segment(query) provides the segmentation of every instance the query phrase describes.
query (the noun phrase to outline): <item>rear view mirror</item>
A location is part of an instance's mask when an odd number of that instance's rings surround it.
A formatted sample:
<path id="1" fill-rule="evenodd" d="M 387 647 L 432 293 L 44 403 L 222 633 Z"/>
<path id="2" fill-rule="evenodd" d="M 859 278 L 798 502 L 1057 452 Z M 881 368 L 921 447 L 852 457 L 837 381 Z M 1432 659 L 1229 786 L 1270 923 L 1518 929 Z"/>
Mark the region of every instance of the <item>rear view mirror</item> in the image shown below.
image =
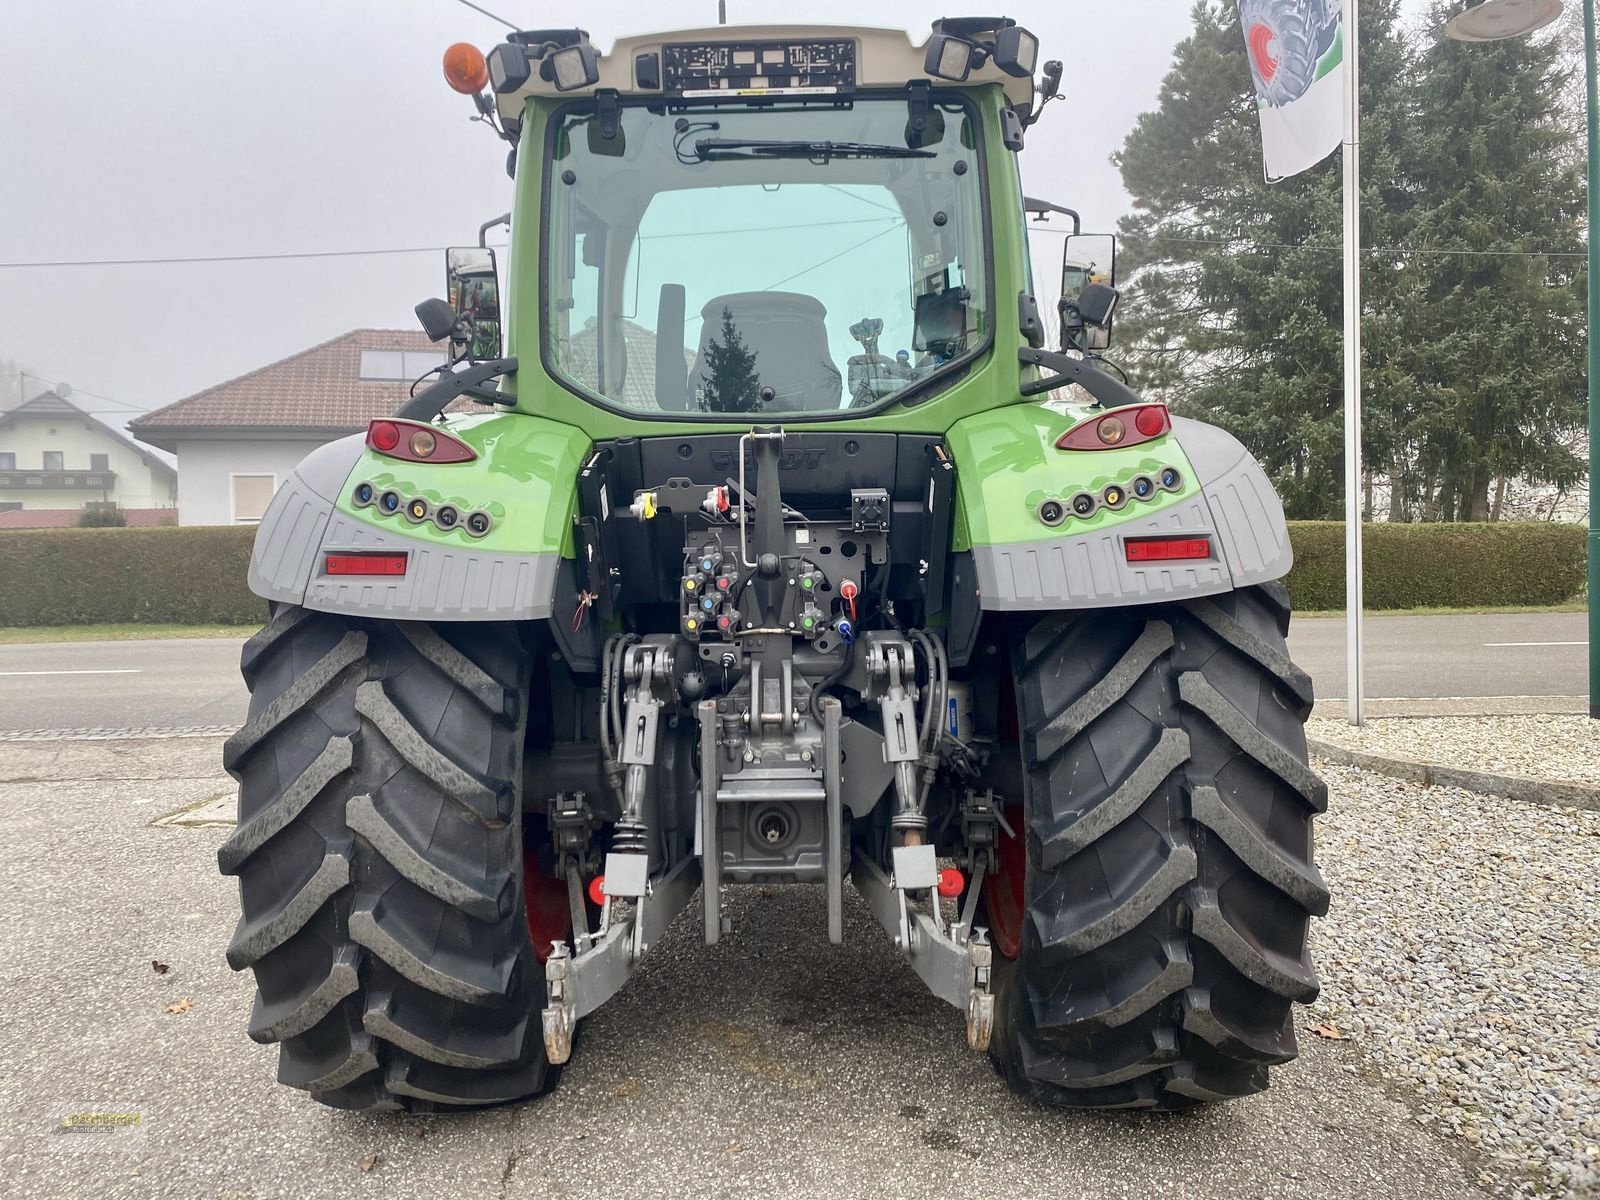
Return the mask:
<path id="1" fill-rule="evenodd" d="M 1078 306 L 1079 314 L 1087 327 L 1094 329 L 1109 328 L 1114 310 L 1120 297 L 1116 289 L 1102 283 L 1090 283 L 1079 296 Z"/>
<path id="2" fill-rule="evenodd" d="M 1063 349 L 1095 351 L 1109 348 L 1112 337 L 1112 319 L 1117 297 L 1115 289 L 1117 245 L 1116 235 L 1075 234 L 1066 238 L 1059 309 L 1063 336 Z"/>
<path id="3" fill-rule="evenodd" d="M 455 313 L 447 301 L 431 297 L 415 306 L 414 313 L 430 341 L 437 342 L 449 337 L 454 330 L 456 318 Z"/>
<path id="4" fill-rule="evenodd" d="M 496 259 L 492 249 L 471 247 L 447 249 L 447 273 L 449 304 L 455 318 L 455 338 L 463 348 L 463 357 L 477 362 L 501 357 L 501 313 Z"/>

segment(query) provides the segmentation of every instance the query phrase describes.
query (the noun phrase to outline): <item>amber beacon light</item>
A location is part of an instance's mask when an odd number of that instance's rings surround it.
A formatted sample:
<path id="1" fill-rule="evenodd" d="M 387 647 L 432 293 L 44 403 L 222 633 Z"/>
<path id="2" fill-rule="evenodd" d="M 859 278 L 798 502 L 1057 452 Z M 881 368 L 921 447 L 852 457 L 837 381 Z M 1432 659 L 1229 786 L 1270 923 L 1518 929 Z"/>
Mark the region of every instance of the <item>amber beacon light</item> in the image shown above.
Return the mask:
<path id="1" fill-rule="evenodd" d="M 484 90 L 489 84 L 489 73 L 485 57 L 479 49 L 470 43 L 460 42 L 452 45 L 445 51 L 443 62 L 444 75 L 450 87 L 460 93 L 474 95 Z"/>

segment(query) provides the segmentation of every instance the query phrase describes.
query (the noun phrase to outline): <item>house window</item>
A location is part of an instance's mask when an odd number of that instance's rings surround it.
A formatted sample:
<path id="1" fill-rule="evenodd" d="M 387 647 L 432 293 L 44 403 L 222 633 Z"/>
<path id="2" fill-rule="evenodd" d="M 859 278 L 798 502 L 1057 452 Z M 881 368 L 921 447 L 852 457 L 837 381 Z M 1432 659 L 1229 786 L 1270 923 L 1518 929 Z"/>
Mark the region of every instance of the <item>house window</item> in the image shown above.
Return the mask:
<path id="1" fill-rule="evenodd" d="M 233 474 L 231 478 L 232 500 L 232 519 L 234 523 L 259 523 L 276 489 L 276 475 L 266 474 Z"/>
<path id="2" fill-rule="evenodd" d="M 43 454 L 43 470 L 50 471 L 60 471 L 64 469 L 64 459 L 63 452 L 46 450 Z"/>
<path id="3" fill-rule="evenodd" d="M 90 458 L 90 469 L 96 471 L 109 471 L 109 458 L 108 454 L 102 453 L 91 453 Z"/>
<path id="4" fill-rule="evenodd" d="M 14 452 L 0 452 L 0 470 L 16 470 L 16 458 Z"/>
<path id="5" fill-rule="evenodd" d="M 361 350 L 360 354 L 359 377 L 364 380 L 375 381 L 413 381 L 445 361 L 443 353 L 438 351 Z"/>

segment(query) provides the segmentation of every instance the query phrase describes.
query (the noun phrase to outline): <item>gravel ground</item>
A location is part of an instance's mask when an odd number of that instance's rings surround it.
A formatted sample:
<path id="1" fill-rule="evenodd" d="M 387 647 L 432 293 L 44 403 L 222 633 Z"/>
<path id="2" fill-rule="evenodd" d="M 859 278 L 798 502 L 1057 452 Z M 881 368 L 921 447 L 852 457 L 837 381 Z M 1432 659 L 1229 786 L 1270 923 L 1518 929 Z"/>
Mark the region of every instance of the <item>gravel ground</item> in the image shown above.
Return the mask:
<path id="1" fill-rule="evenodd" d="M 1454 767 L 1534 778 L 1600 786 L 1600 725 L 1583 714 L 1548 714 L 1375 719 L 1356 729 L 1339 716 L 1314 716 L 1308 726 L 1309 736 L 1352 749 L 1443 763 Z"/>
<path id="2" fill-rule="evenodd" d="M 1600 856 L 1600 814 L 1519 804 L 1446 788 L 1425 788 L 1354 769 L 1321 764 L 1333 796 L 1328 815 L 1318 823 L 1319 859 L 1335 898 L 1329 918 L 1314 924 L 1314 952 L 1324 988 L 1310 1016 L 1356 1043 L 1390 1080 L 1406 1080 L 1422 1089 L 1429 1111 L 1419 1119 L 1489 1155 L 1515 1185 L 1484 1176 L 1479 1181 L 1515 1195 L 1600 1196 Z M 1411 727 L 1439 722 L 1399 721 L 1388 724 Z"/>
<path id="3" fill-rule="evenodd" d="M 1064 1194 L 1138 1200 L 1152 1195 L 1373 1200 L 1600 1195 L 1600 813 L 1530 806 L 1323 765 L 1333 802 L 1317 829 L 1335 907 L 1313 930 L 1323 996 L 1300 1016 L 1301 1059 L 1275 1071 L 1267 1094 L 1170 1119 L 1050 1112 L 1009 1096 L 986 1062 L 965 1049 L 958 1017 L 931 998 L 893 953 L 859 901 L 848 906 L 846 947 L 826 945 L 820 894 L 810 889 L 739 889 L 733 937 L 706 948 L 692 920 L 678 922 L 627 988 L 591 1021 L 562 1087 L 541 1102 L 465 1117 L 413 1120 L 331 1113 L 272 1083 L 272 1052 L 243 1039 L 251 987 L 220 961 L 236 912 L 233 884 L 214 871 L 222 829 L 155 826 L 153 817 L 228 794 L 214 742 L 178 738 L 156 741 L 13 744 L 0 751 L 0 876 L 9 880 L 7 919 L 0 927 L 0 983 L 17 1002 L 0 1013 L 0 1196 L 369 1195 L 873 1195 L 879 1197 Z M 67 1155 L 51 1133 L 56 1102 L 144 1113 L 148 1134 L 132 1154 Z M 608 1126 L 628 1131 L 622 1143 L 593 1136 Z"/>

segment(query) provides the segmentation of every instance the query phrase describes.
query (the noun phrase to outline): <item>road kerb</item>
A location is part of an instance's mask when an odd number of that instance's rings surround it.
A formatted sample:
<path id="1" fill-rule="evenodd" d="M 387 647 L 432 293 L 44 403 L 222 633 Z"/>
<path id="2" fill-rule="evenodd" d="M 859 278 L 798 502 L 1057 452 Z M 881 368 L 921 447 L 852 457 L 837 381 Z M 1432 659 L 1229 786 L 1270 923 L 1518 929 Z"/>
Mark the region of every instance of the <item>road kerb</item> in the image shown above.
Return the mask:
<path id="1" fill-rule="evenodd" d="M 1452 787 L 1483 794 L 1496 795 L 1527 803 L 1600 811 L 1600 787 L 1568 782 L 1551 781 L 1465 769 L 1396 756 L 1355 750 L 1309 737 L 1306 743 L 1312 755 L 1337 763 L 1375 772 L 1422 785 Z"/>

